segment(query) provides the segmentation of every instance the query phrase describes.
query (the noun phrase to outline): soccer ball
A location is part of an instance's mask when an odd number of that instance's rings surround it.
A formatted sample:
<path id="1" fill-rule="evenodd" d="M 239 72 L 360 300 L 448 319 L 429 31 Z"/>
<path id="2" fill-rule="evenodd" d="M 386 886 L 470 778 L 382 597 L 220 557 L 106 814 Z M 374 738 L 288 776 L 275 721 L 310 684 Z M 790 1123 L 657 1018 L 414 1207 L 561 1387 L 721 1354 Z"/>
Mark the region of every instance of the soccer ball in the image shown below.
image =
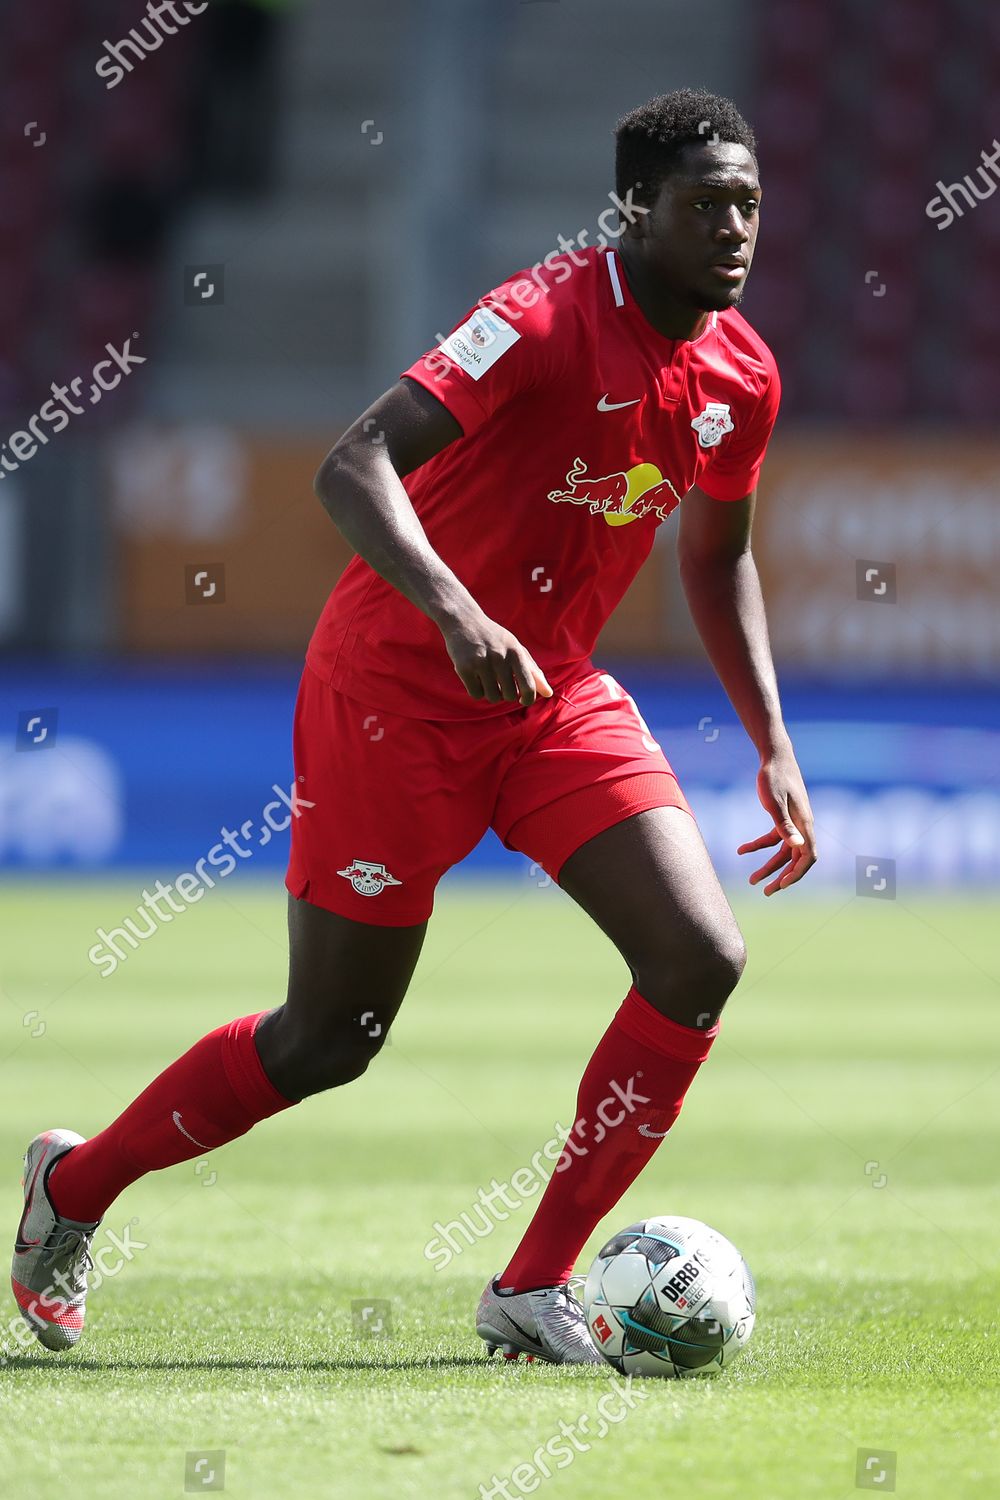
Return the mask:
<path id="1" fill-rule="evenodd" d="M 719 1233 L 697 1220 L 673 1216 L 652 1218 L 631 1225 L 609 1240 L 592 1264 L 584 1287 L 583 1303 L 594 1344 L 620 1373 L 684 1379 L 729 1366 L 750 1338 L 754 1326 L 756 1294 L 752 1273 L 738 1250 Z"/>

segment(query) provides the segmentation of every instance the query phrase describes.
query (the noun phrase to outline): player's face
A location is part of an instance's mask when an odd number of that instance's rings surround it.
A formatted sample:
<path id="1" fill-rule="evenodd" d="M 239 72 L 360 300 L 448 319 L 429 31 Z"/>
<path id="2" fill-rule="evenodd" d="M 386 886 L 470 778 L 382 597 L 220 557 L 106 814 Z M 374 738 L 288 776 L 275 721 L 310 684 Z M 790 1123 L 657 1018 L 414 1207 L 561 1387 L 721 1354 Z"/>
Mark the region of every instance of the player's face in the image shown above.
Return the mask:
<path id="1" fill-rule="evenodd" d="M 678 167 L 664 182 L 648 216 L 640 216 L 642 252 L 648 270 L 677 301 L 705 311 L 720 311 L 739 303 L 749 271 L 756 239 L 761 192 L 755 160 L 745 148 L 729 142 L 684 147 Z"/>

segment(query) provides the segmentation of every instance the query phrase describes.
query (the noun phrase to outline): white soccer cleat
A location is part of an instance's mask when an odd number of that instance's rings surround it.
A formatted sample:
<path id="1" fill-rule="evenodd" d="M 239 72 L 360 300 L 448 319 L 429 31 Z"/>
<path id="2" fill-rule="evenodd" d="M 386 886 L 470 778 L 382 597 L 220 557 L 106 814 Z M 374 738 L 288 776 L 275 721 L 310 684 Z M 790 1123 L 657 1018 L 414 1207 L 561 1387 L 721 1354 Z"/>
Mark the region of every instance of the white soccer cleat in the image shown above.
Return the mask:
<path id="1" fill-rule="evenodd" d="M 11 1274 L 12 1290 L 22 1316 L 44 1347 L 58 1351 L 73 1347 L 81 1337 L 84 1321 L 88 1271 L 93 1263 L 88 1250 L 98 1223 L 78 1223 L 58 1216 L 47 1194 L 47 1178 L 52 1167 L 69 1150 L 84 1140 L 72 1131 L 57 1129 L 41 1133 L 30 1143 L 24 1158 L 23 1184 L 25 1203 L 14 1247 Z"/>
<path id="2" fill-rule="evenodd" d="M 583 1307 L 569 1288 L 584 1281 L 584 1277 L 572 1277 L 566 1284 L 514 1294 L 500 1295 L 497 1289 L 498 1275 L 491 1278 L 481 1297 L 476 1316 L 476 1332 L 486 1343 L 490 1357 L 500 1348 L 506 1360 L 516 1361 L 522 1352 L 529 1361 L 536 1358 L 551 1363 L 605 1364 L 590 1335 Z"/>

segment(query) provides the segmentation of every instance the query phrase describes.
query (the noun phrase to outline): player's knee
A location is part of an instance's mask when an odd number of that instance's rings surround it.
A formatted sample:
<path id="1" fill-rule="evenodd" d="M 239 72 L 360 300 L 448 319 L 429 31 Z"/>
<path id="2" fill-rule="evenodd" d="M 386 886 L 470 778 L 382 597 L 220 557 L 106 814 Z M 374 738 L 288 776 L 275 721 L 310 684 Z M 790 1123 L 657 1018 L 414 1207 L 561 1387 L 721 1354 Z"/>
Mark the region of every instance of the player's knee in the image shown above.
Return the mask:
<path id="1" fill-rule="evenodd" d="M 296 1079 L 299 1098 L 344 1085 L 361 1077 L 380 1048 L 380 1044 L 363 1041 L 352 1035 L 330 1035 L 304 1040 L 288 1057 L 287 1068 Z"/>
<path id="2" fill-rule="evenodd" d="M 683 967 L 689 989 L 705 999 L 704 1009 L 721 1009 L 737 985 L 745 967 L 747 956 L 742 934 L 735 927 L 707 934 L 692 944 Z"/>
<path id="3" fill-rule="evenodd" d="M 641 994 L 663 1013 L 683 1024 L 701 1026 L 713 1023 L 738 983 L 746 964 L 747 954 L 742 935 L 735 926 L 697 934 L 679 948 L 667 953 L 656 953 L 636 970 L 636 986 Z"/>
<path id="4" fill-rule="evenodd" d="M 283 1006 L 273 1019 L 267 1041 L 267 1050 L 261 1048 L 263 1063 L 276 1087 L 290 1098 L 301 1098 L 351 1082 L 363 1074 L 384 1043 L 386 1031 L 366 1013 L 365 1018 L 351 1017 L 341 1022 L 331 1022 L 327 1017 L 319 1024 L 300 1021 Z"/>
<path id="5" fill-rule="evenodd" d="M 734 928 L 731 932 L 717 942 L 713 950 L 713 962 L 719 975 L 718 982 L 725 991 L 725 999 L 731 994 L 739 982 L 747 963 L 747 952 L 745 942 L 738 928 Z"/>

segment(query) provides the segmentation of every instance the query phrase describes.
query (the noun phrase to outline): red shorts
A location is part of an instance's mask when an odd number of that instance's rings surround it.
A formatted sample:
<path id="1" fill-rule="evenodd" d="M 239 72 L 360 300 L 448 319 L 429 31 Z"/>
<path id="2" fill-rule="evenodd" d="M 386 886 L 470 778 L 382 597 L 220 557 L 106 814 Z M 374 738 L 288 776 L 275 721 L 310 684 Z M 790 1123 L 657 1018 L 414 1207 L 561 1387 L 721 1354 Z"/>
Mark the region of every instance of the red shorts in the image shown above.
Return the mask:
<path id="1" fill-rule="evenodd" d="M 564 861 L 585 841 L 632 814 L 664 804 L 691 810 L 675 776 L 632 699 L 610 675 L 594 668 L 530 706 L 481 720 L 422 720 L 368 707 L 338 691 L 305 666 L 293 719 L 297 796 L 286 885 L 293 896 L 355 920 L 390 926 L 419 924 L 431 915 L 436 885 L 446 871 L 470 853 L 491 826 L 507 847 L 524 853 L 557 881 Z"/>

